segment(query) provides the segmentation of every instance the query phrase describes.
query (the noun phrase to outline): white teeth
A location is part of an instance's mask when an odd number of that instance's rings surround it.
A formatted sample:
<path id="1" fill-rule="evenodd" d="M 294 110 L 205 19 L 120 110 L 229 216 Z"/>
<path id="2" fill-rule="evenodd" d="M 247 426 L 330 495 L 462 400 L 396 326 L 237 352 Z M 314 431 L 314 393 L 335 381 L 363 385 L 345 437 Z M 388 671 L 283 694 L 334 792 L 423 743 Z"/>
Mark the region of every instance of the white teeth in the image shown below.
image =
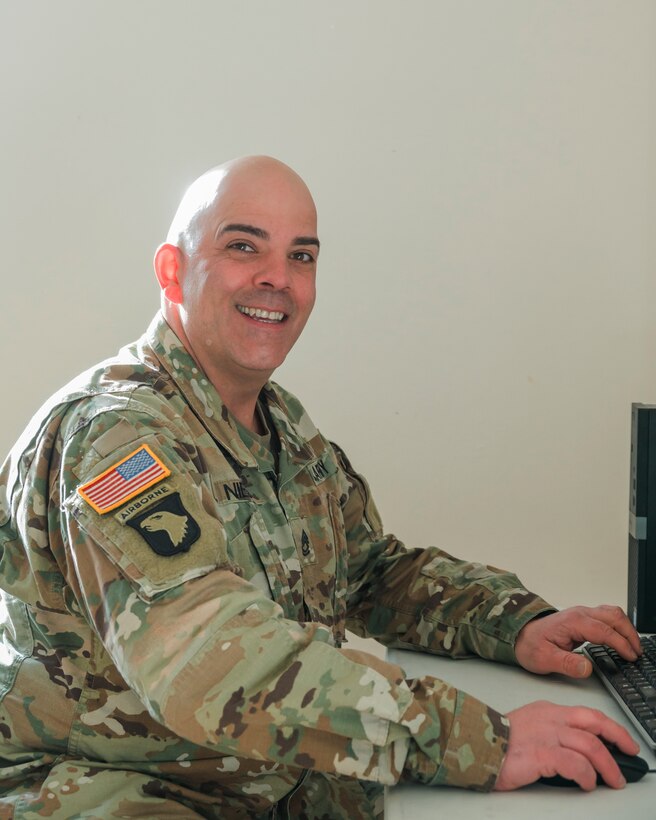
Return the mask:
<path id="1" fill-rule="evenodd" d="M 260 319 L 271 322 L 279 322 L 283 320 L 285 316 L 284 312 L 274 311 L 270 311 L 257 308 L 251 308 L 238 305 L 237 308 L 241 313 L 250 317 Z"/>

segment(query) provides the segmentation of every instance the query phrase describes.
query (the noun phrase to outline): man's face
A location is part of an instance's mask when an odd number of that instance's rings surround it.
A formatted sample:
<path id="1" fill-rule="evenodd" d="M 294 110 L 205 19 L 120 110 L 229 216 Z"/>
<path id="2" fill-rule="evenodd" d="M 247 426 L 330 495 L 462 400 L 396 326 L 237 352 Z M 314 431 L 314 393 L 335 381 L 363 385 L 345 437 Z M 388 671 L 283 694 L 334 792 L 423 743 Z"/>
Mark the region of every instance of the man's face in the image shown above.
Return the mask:
<path id="1" fill-rule="evenodd" d="M 314 304 L 316 267 L 318 249 L 315 206 L 303 183 L 286 169 L 273 166 L 230 173 L 221 181 L 215 201 L 194 220 L 189 233 L 186 254 L 183 249 L 180 278 L 182 288 L 181 323 L 195 357 L 213 380 L 266 380 L 283 361 L 304 327 Z"/>

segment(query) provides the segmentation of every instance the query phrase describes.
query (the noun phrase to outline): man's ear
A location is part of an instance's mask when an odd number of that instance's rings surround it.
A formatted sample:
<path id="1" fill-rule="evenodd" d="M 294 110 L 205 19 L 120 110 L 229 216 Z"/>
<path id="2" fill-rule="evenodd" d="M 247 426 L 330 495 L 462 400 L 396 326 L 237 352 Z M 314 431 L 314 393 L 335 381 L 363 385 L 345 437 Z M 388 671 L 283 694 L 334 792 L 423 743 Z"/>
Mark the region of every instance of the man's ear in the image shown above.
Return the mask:
<path id="1" fill-rule="evenodd" d="M 179 279 L 179 275 L 182 264 L 182 252 L 178 247 L 168 243 L 160 245 L 155 254 L 154 261 L 154 268 L 159 285 L 166 299 L 170 302 L 178 305 L 182 303 L 182 298 L 181 285 Z"/>

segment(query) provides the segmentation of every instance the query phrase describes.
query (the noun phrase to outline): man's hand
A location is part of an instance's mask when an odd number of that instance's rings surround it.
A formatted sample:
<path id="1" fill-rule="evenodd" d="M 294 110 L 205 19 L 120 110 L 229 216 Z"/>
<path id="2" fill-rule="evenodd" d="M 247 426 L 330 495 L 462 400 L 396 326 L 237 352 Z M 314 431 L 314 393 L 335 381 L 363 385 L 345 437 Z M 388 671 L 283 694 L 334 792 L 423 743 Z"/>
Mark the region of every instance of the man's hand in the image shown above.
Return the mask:
<path id="1" fill-rule="evenodd" d="M 558 775 L 576 782 L 582 789 L 589 791 L 595 788 L 597 771 L 611 788 L 622 788 L 626 783 L 617 765 L 600 738 L 614 745 L 627 754 L 636 754 L 640 749 L 625 729 L 598 711 L 582 707 L 559 706 L 548 702 L 535 702 L 514 710 L 507 715 L 510 722 L 509 748 L 494 789 L 501 791 L 513 790 L 534 782 L 540 777 Z"/>
<path id="2" fill-rule="evenodd" d="M 586 641 L 607 645 L 615 650 L 625 659 L 633 661 L 642 653 L 638 634 L 620 607 L 602 605 L 593 608 L 575 607 L 532 620 L 521 629 L 516 640 L 515 651 L 518 663 L 527 670 L 539 674 L 558 673 L 577 678 L 588 677 L 593 670 L 589 659 L 572 651 Z"/>

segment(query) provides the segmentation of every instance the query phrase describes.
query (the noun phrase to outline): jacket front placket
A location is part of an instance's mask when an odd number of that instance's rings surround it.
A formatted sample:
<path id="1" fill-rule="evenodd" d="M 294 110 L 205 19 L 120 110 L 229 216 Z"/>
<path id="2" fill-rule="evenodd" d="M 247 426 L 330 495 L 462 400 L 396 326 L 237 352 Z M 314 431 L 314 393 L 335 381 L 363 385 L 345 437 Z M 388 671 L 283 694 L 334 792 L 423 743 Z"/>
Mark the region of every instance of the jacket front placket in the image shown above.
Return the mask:
<path id="1" fill-rule="evenodd" d="M 278 495 L 293 535 L 302 578 L 305 618 L 321 623 L 332 630 L 335 643 L 339 646 L 344 639 L 346 612 L 347 564 L 347 548 L 339 499 L 341 495 L 337 465 L 324 440 L 305 414 L 297 425 L 292 420 L 276 390 L 270 385 L 265 390 L 271 417 L 281 444 L 279 463 L 280 481 Z"/>
<path id="2" fill-rule="evenodd" d="M 239 537 L 248 537 L 259 558 L 266 576 L 273 600 L 281 606 L 285 617 L 295 620 L 304 620 L 302 580 L 294 538 L 285 511 L 269 478 L 259 468 L 257 459 L 241 439 L 234 420 L 223 403 L 218 393 L 163 319 L 149 339 L 152 352 L 174 382 L 183 398 L 213 442 L 212 453 L 204 449 L 204 459 L 210 463 L 210 478 L 219 520 L 226 522 L 226 508 L 233 510 L 238 507 L 239 529 L 244 529 Z M 234 533 L 227 532 L 228 542 Z"/>

